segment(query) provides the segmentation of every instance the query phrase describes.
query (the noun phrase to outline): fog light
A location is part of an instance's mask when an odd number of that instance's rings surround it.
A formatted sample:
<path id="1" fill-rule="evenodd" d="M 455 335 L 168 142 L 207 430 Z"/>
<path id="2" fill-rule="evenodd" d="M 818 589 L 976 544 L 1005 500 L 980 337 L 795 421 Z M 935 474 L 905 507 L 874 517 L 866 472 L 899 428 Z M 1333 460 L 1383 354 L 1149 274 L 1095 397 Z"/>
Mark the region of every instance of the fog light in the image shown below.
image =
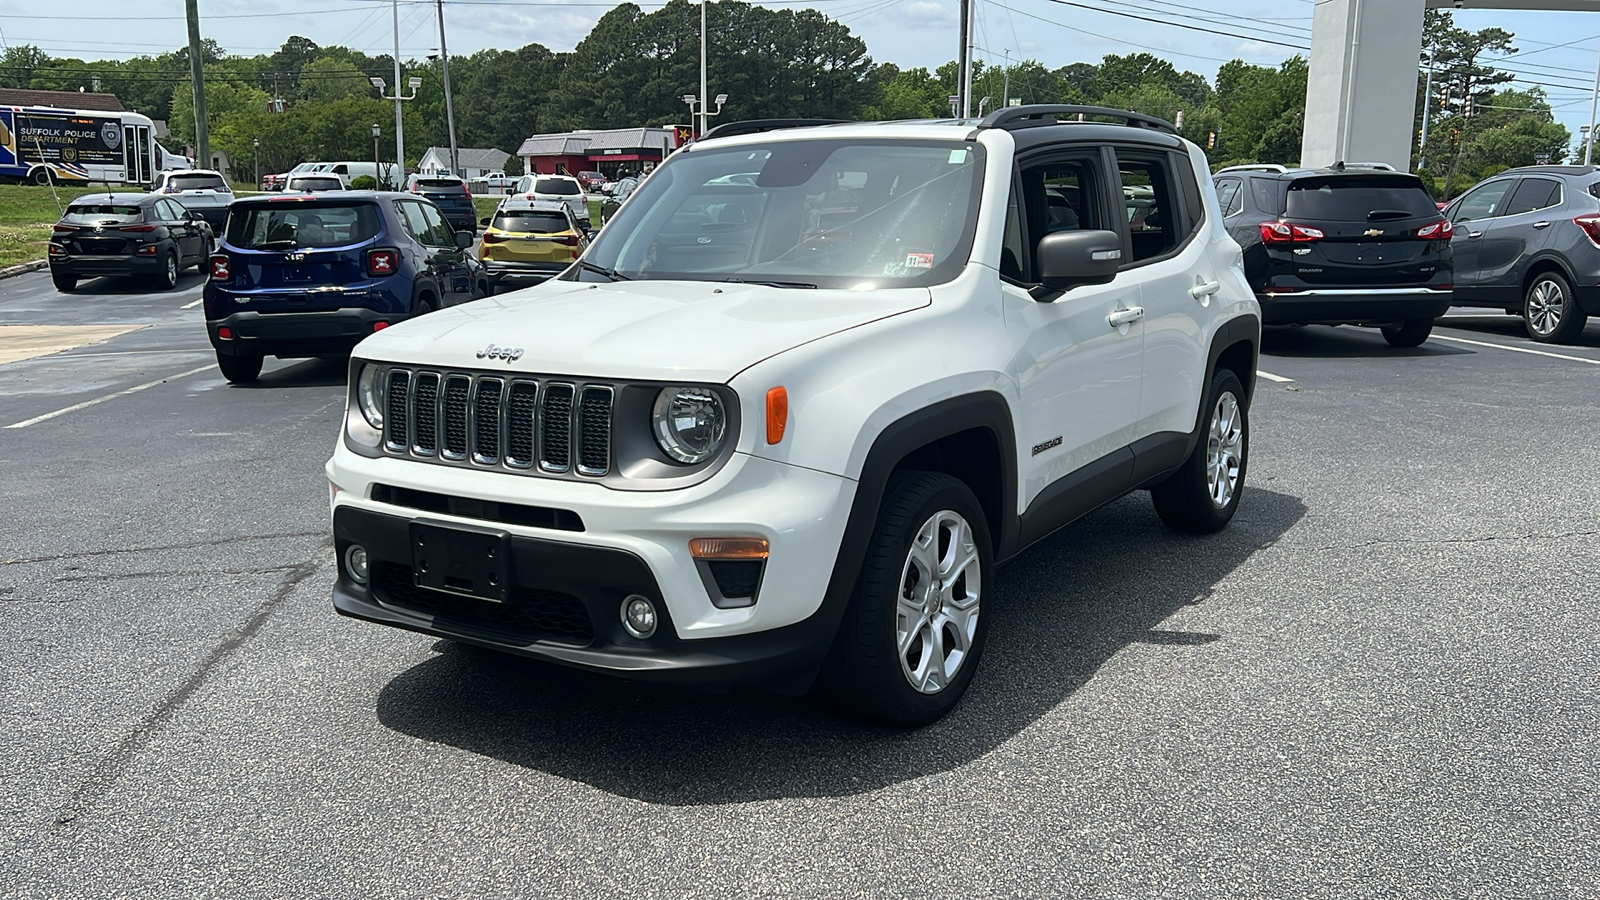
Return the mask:
<path id="1" fill-rule="evenodd" d="M 218 328 L 217 333 L 218 338 L 222 340 L 230 340 L 234 337 L 230 327 L 223 326 Z"/>
<path id="2" fill-rule="evenodd" d="M 626 631 L 632 636 L 639 639 L 647 639 L 653 635 L 657 626 L 657 613 L 651 601 L 641 595 L 631 595 L 622 602 L 621 617 Z"/>
<path id="3" fill-rule="evenodd" d="M 364 547 L 353 543 L 347 549 L 344 555 L 346 569 L 354 581 L 364 585 L 368 583 L 370 575 L 368 554 Z"/>

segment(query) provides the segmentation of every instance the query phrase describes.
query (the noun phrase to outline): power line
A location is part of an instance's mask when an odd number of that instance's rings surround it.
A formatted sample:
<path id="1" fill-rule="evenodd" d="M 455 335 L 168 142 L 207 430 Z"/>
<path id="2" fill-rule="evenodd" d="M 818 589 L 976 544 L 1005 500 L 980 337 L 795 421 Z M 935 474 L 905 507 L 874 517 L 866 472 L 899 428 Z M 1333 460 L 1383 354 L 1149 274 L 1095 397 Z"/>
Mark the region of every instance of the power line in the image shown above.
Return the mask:
<path id="1" fill-rule="evenodd" d="M 1104 9 L 1068 0 L 1047 0 L 1052 3 L 1109 15 L 1127 18 L 1164 26 L 1206 33 L 1235 39 L 1244 38 L 1255 42 L 1275 45 L 1304 52 L 1310 50 L 1307 46 L 1282 42 L 1269 39 L 1220 31 L 1199 26 L 1182 24 L 1120 11 Z"/>

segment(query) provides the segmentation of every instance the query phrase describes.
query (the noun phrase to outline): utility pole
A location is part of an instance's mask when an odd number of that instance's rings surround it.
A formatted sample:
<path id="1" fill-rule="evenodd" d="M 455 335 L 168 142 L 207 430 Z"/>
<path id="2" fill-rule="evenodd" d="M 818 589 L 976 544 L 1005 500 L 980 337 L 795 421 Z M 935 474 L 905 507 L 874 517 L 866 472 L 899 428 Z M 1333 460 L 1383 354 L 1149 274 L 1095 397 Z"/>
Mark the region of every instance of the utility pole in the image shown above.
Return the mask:
<path id="1" fill-rule="evenodd" d="M 1009 48 L 1006 48 L 1004 53 L 1005 59 L 1005 67 L 1003 80 L 1002 103 L 1002 107 L 1009 107 Z"/>
<path id="2" fill-rule="evenodd" d="M 699 112 L 700 120 L 699 135 L 703 136 L 707 129 L 708 76 L 707 71 L 707 5 L 710 0 L 700 0 L 700 83 Z"/>
<path id="3" fill-rule="evenodd" d="M 196 155 L 202 162 L 200 168 L 211 168 L 212 161 L 210 152 L 208 126 L 204 90 L 202 47 L 199 26 L 197 0 L 186 0 L 186 9 L 195 127 Z"/>
<path id="4" fill-rule="evenodd" d="M 440 45 L 445 107 L 446 112 L 451 166 L 452 173 L 459 177 L 463 177 L 460 167 L 454 119 L 448 54 L 445 41 L 445 24 L 443 8 L 443 0 L 437 0 L 440 36 Z"/>
<path id="5" fill-rule="evenodd" d="M 1434 52 L 1430 50 L 1427 72 L 1420 138 L 1419 143 L 1419 169 L 1426 170 L 1426 151 L 1429 129 L 1431 109 L 1431 93 L 1434 71 Z"/>
<path id="6" fill-rule="evenodd" d="M 1600 103 L 1600 58 L 1597 58 L 1597 66 L 1595 83 L 1591 103 L 1591 111 L 1589 122 L 1591 127 L 1589 140 L 1585 142 L 1585 150 L 1583 164 L 1586 166 L 1590 164 L 1592 156 L 1592 147 L 1594 136 L 1593 126 L 1596 124 L 1597 107 Z"/>
<path id="7" fill-rule="evenodd" d="M 401 91 L 401 70 L 398 23 L 398 0 L 392 0 L 393 20 L 393 50 L 395 101 L 396 169 L 396 185 L 403 183 L 405 178 L 404 146 Z"/>
<path id="8" fill-rule="evenodd" d="M 965 64 L 966 63 L 964 88 L 966 104 L 963 110 L 963 116 L 970 118 L 973 99 L 974 61 L 976 36 L 975 31 L 977 4 L 974 0 L 967 0 L 968 14 L 969 18 L 966 24 Z"/>
<path id="9" fill-rule="evenodd" d="M 967 117 L 970 111 L 969 100 L 968 67 L 970 63 L 970 57 L 968 52 L 970 9 L 972 0 L 960 0 L 960 49 L 957 76 L 957 90 L 956 113 L 962 117 Z"/>

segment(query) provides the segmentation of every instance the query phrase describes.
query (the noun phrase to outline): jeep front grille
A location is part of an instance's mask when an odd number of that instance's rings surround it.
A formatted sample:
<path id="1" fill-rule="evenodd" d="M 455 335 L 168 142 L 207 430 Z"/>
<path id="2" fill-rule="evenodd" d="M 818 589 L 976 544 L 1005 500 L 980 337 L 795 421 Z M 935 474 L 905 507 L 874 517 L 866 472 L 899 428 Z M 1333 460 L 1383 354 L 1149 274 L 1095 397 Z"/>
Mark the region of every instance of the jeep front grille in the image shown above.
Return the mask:
<path id="1" fill-rule="evenodd" d="M 616 393 L 613 385 L 471 373 L 393 368 L 387 376 L 383 447 L 391 455 L 486 469 L 601 478 L 612 470 L 612 412 Z"/>

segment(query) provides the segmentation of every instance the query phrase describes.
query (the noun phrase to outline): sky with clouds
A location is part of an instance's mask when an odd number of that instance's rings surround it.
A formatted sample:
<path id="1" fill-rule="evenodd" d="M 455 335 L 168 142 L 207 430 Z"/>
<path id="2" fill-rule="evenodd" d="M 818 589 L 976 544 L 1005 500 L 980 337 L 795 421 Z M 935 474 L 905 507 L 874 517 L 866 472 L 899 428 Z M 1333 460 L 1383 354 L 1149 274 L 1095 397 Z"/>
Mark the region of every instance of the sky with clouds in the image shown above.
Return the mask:
<path id="1" fill-rule="evenodd" d="M 1107 54 L 1149 51 L 1212 79 L 1221 63 L 1234 58 L 1271 66 L 1309 46 L 1313 0 L 978 0 L 977 55 L 993 63 L 1031 57 L 1052 68 L 1078 61 L 1097 61 Z M 183 4 L 174 0 L 73 0 L 73 17 L 50 16 L 51 4 L 25 0 L 0 0 L 0 39 L 6 44 L 35 44 L 52 55 L 94 59 L 161 53 L 186 43 Z M 234 54 L 271 53 L 291 34 L 374 53 L 388 53 L 393 42 L 393 5 L 385 0 L 200 0 L 203 33 Z M 1524 12 L 1465 10 L 1455 13 L 1458 25 L 1473 29 L 1496 25 L 1516 33 L 1518 53 L 1496 63 L 1517 72 L 1518 86 L 1544 85 L 1560 121 L 1574 131 L 1587 120 L 1600 43 L 1600 12 Z M 957 0 L 772 0 L 763 6 L 817 9 L 843 22 L 864 39 L 873 58 L 906 67 L 934 67 L 956 56 L 958 40 Z M 603 0 L 446 0 L 447 35 L 452 55 L 487 48 L 512 49 L 534 41 L 557 51 L 570 50 L 614 3 Z M 402 57 L 421 58 L 438 51 L 436 8 L 432 0 L 403 0 L 398 4 Z M 663 4 L 640 3 L 648 11 Z"/>

